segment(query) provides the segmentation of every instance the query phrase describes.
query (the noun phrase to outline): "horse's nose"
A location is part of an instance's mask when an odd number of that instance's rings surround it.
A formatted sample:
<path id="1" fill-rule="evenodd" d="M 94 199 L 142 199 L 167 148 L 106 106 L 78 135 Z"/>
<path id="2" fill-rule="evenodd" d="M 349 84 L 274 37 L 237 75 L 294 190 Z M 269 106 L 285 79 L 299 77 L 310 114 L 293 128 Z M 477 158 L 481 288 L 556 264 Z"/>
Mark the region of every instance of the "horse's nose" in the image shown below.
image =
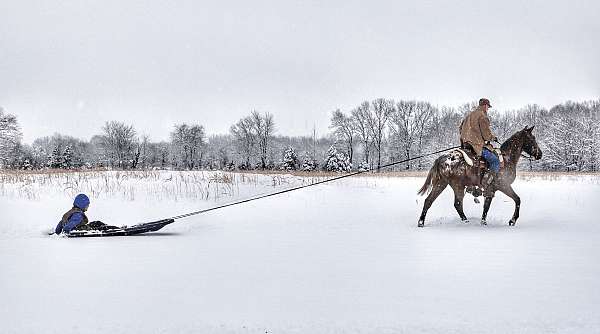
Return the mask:
<path id="1" fill-rule="evenodd" d="M 542 157 L 542 151 L 538 149 L 538 153 L 536 157 L 536 160 L 540 160 Z"/>

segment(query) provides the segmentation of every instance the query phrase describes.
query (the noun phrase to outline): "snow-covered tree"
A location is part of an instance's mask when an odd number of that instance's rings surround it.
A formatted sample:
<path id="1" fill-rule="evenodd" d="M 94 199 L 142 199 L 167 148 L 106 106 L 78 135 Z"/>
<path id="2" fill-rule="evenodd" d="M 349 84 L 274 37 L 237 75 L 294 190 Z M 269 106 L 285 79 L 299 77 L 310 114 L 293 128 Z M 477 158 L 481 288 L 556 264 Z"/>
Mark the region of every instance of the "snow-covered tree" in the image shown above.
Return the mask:
<path id="1" fill-rule="evenodd" d="M 48 158 L 47 166 L 51 168 L 61 168 L 62 164 L 62 156 L 61 147 L 60 145 L 56 145 L 52 151 Z"/>
<path id="2" fill-rule="evenodd" d="M 357 133 L 355 124 L 353 121 L 352 117 L 347 116 L 338 109 L 332 113 L 331 123 L 330 128 L 334 129 L 334 134 L 337 140 L 344 143 L 351 164 L 353 160 L 354 146 L 354 139 Z"/>
<path id="3" fill-rule="evenodd" d="M 360 139 L 362 145 L 364 161 L 368 163 L 370 162 L 370 153 L 372 149 L 373 139 L 369 126 L 368 120 L 369 118 L 370 103 L 368 101 L 364 101 L 361 105 L 351 111 L 351 116 L 354 127 L 359 139 Z"/>
<path id="4" fill-rule="evenodd" d="M 260 169 L 265 169 L 270 167 L 273 163 L 269 158 L 269 153 L 271 146 L 271 141 L 275 130 L 275 126 L 272 113 L 266 113 L 263 115 L 256 111 L 252 111 L 251 115 L 253 127 L 255 133 L 255 137 L 257 138 L 259 161 L 258 165 Z"/>
<path id="5" fill-rule="evenodd" d="M 390 136 L 395 150 L 398 154 L 399 158 L 408 159 L 422 154 L 424 145 L 427 141 L 426 137 L 430 128 L 432 127 L 432 120 L 438 110 L 428 102 L 416 101 L 400 101 L 396 103 L 396 108 L 391 112 L 390 119 Z M 412 169 L 412 164 L 409 160 L 406 165 L 406 169 Z M 422 161 L 417 161 L 418 167 L 422 167 Z"/>
<path id="6" fill-rule="evenodd" d="M 316 160 L 309 152 L 305 152 L 302 163 L 301 168 L 302 171 L 308 171 L 308 172 L 316 170 L 318 166 L 318 164 Z"/>
<path id="7" fill-rule="evenodd" d="M 327 156 L 323 164 L 326 171 L 345 172 L 351 171 L 352 165 L 349 160 L 345 153 L 338 151 L 334 144 L 332 145 L 327 152 Z"/>
<path id="8" fill-rule="evenodd" d="M 173 154 L 172 157 L 176 167 L 180 168 L 189 169 L 200 168 L 204 153 L 205 137 L 204 127 L 201 125 L 196 125 L 180 124 L 175 126 L 175 128 L 171 135 L 172 150 Z"/>
<path id="9" fill-rule="evenodd" d="M 133 158 L 134 150 L 137 138 L 135 129 L 131 126 L 117 121 L 113 121 L 109 122 L 106 122 L 103 128 L 102 143 L 102 147 L 111 167 L 126 168 L 131 164 Z"/>
<path id="10" fill-rule="evenodd" d="M 292 170 L 297 170 L 298 168 L 298 164 L 299 164 L 297 155 L 293 147 L 290 146 L 285 150 L 280 169 L 289 171 Z"/>
<path id="11" fill-rule="evenodd" d="M 29 159 L 25 159 L 23 162 L 21 169 L 25 170 L 29 170 L 33 169 L 32 165 Z"/>
<path id="12" fill-rule="evenodd" d="M 370 170 L 370 166 L 368 162 L 367 161 L 363 161 L 359 164 L 358 169 L 358 171 L 365 172 Z"/>
<path id="13" fill-rule="evenodd" d="M 384 140 L 385 130 L 389 119 L 395 108 L 393 100 L 379 98 L 371 102 L 370 112 L 368 113 L 367 124 L 371 133 L 373 140 L 374 147 L 377 153 L 377 164 L 378 170 L 381 165 L 382 156 L 384 148 Z"/>
<path id="14" fill-rule="evenodd" d="M 71 147 L 72 146 L 67 145 L 64 150 L 62 154 L 60 165 L 61 169 L 70 169 L 74 167 L 73 158 L 73 153 Z"/>
<path id="15" fill-rule="evenodd" d="M 251 161 L 255 148 L 257 140 L 257 136 L 254 131 L 253 119 L 250 117 L 246 117 L 241 119 L 229 129 L 234 139 L 238 153 L 239 153 L 242 159 L 240 166 L 244 166 L 246 170 L 248 168 L 246 167 L 251 165 Z"/>
<path id="16" fill-rule="evenodd" d="M 2 107 L 0 107 L 0 168 L 8 164 L 12 160 L 16 159 L 15 153 L 20 143 L 22 135 L 20 129 L 16 116 L 6 113 Z"/>

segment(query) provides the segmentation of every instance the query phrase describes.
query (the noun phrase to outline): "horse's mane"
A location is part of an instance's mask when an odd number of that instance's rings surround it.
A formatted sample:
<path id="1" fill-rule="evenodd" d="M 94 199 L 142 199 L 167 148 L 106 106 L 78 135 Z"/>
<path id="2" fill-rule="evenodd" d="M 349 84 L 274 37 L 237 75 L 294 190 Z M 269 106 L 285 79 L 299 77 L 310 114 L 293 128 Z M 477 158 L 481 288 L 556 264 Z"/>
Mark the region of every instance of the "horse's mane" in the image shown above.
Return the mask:
<path id="1" fill-rule="evenodd" d="M 502 142 L 500 149 L 502 150 L 500 151 L 506 152 L 509 150 L 510 146 L 517 138 L 517 137 L 521 135 L 522 131 L 518 131 L 515 133 L 510 137 L 503 143 Z"/>

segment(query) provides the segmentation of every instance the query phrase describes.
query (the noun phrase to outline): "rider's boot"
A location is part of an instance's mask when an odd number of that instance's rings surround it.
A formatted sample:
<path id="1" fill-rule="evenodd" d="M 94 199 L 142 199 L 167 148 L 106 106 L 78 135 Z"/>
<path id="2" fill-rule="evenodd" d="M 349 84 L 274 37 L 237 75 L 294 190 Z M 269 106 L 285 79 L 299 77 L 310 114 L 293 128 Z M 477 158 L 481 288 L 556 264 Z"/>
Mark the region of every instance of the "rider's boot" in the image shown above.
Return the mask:
<path id="1" fill-rule="evenodd" d="M 497 176 L 497 173 L 493 171 L 489 170 L 487 170 L 483 177 L 481 182 L 484 189 L 489 187 L 493 183 Z"/>

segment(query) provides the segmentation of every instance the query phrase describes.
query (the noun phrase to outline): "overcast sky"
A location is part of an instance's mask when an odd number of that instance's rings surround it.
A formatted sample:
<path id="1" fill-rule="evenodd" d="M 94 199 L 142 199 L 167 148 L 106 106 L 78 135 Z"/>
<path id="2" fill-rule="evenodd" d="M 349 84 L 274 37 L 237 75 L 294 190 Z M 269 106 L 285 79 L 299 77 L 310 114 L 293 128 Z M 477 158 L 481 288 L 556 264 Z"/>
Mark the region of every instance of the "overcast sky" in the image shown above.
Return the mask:
<path id="1" fill-rule="evenodd" d="M 87 139 L 98 133 L 106 120 L 118 120 L 134 124 L 138 131 L 156 140 L 167 139 L 173 124 L 179 122 L 197 122 L 204 125 L 209 133 L 226 133 L 231 124 L 254 109 L 274 114 L 279 134 L 310 135 L 314 124 L 319 134 L 326 132 L 331 111 L 337 108 L 347 111 L 364 100 L 378 97 L 427 100 L 436 104 L 454 105 L 487 96 L 498 109 L 516 108 L 531 102 L 548 107 L 563 101 L 599 98 L 600 91 L 600 1 L 348 1 L 106 1 L 19 1 L 0 1 L 0 106 L 19 117 L 26 143 L 40 136 L 59 132 Z"/>

